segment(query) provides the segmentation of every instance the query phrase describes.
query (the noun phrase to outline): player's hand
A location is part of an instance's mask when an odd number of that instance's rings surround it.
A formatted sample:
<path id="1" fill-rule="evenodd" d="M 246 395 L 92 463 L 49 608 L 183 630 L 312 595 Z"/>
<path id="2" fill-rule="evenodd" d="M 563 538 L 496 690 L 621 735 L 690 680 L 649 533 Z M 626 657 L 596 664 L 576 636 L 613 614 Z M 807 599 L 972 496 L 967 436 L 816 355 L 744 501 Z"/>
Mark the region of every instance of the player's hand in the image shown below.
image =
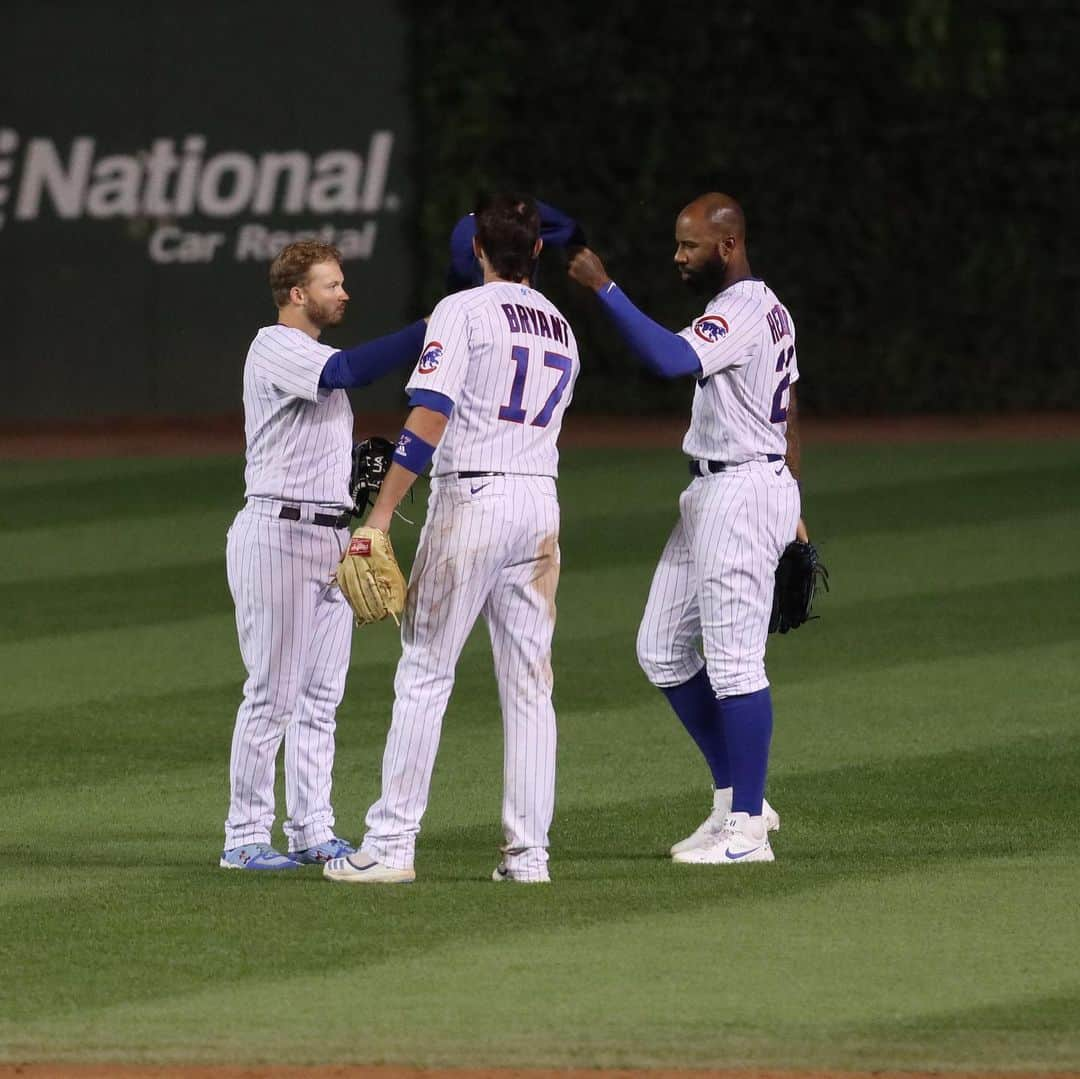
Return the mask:
<path id="1" fill-rule="evenodd" d="M 612 282 L 600 258 L 589 247 L 579 247 L 569 250 L 568 274 L 573 281 L 596 292 Z"/>
<path id="2" fill-rule="evenodd" d="M 807 529 L 804 520 L 800 517 L 797 525 L 796 534 L 796 540 L 803 543 L 809 542 Z"/>

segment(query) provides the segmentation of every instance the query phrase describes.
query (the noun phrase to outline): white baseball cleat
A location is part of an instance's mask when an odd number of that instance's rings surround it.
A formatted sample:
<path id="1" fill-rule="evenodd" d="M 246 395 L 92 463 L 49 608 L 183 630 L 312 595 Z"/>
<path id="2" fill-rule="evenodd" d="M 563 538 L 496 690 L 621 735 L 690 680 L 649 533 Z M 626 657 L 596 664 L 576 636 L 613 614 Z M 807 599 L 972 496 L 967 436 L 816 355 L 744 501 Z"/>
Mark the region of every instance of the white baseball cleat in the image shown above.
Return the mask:
<path id="1" fill-rule="evenodd" d="M 550 883 L 550 879 L 546 872 L 541 876 L 524 877 L 517 875 L 508 868 L 505 863 L 500 863 L 493 872 L 492 876 L 492 880 L 498 882 L 533 883 Z"/>
<path id="2" fill-rule="evenodd" d="M 673 855 L 673 862 L 684 864 L 728 865 L 744 862 L 774 862 L 774 856 L 768 837 L 768 831 L 763 817 L 751 817 L 745 813 L 736 813 L 728 816 L 720 833 L 706 845 L 683 851 Z"/>
<path id="3" fill-rule="evenodd" d="M 691 835 L 676 843 L 670 849 L 670 855 L 674 855 L 708 845 L 720 834 L 731 811 L 732 791 L 730 787 L 714 790 L 712 811 L 709 816 Z M 764 798 L 762 804 L 762 816 L 768 831 L 777 831 L 781 828 L 779 815 Z"/>
<path id="4" fill-rule="evenodd" d="M 411 869 L 398 869 L 384 865 L 363 852 L 357 853 L 329 860 L 323 865 L 323 877 L 330 880 L 349 883 L 392 884 L 411 883 L 415 881 L 415 871 Z"/>

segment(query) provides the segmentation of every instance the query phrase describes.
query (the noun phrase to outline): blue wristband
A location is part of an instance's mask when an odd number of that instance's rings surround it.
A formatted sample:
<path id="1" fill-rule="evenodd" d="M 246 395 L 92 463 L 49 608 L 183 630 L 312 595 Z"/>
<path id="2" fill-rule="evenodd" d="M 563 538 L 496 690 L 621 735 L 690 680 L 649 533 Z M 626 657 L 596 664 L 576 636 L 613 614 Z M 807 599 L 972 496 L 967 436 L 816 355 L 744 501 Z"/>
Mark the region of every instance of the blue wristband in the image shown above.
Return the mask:
<path id="1" fill-rule="evenodd" d="M 401 432 L 391 460 L 414 474 L 420 474 L 427 466 L 435 451 L 435 447 L 425 441 L 409 429 L 405 428 Z"/>

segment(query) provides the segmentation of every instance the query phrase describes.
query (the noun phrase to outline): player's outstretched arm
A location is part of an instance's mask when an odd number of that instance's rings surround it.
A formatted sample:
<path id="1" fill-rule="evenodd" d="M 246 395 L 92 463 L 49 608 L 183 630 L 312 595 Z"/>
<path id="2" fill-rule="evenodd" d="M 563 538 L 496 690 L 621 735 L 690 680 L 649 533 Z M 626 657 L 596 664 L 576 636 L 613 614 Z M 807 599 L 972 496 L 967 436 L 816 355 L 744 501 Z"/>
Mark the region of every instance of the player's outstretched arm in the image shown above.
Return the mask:
<path id="1" fill-rule="evenodd" d="M 355 387 L 369 384 L 398 367 L 415 362 L 423 344 L 427 325 L 426 320 L 422 319 L 406 327 L 352 348 L 338 351 L 328 358 L 318 382 L 321 388 L 331 389 Z"/>
<path id="2" fill-rule="evenodd" d="M 449 416 L 424 406 L 417 406 L 411 410 L 397 443 L 390 466 L 373 507 L 365 522 L 366 526 L 388 532 L 395 510 L 430 460 L 446 428 Z"/>
<path id="3" fill-rule="evenodd" d="M 608 275 L 600 259 L 586 246 L 573 251 L 568 266 L 568 272 L 571 279 L 594 292 L 621 335 L 642 363 L 653 373 L 665 378 L 675 378 L 689 375 L 700 376 L 701 368 L 697 354 L 685 339 L 661 326 L 638 309 Z"/>

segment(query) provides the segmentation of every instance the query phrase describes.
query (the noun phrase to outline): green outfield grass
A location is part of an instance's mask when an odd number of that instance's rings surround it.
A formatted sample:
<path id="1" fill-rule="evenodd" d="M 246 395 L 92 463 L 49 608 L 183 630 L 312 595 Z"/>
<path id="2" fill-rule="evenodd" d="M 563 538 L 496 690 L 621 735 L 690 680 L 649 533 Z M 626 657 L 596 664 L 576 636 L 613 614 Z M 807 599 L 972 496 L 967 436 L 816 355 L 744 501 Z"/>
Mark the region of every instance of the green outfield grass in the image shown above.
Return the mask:
<path id="1" fill-rule="evenodd" d="M 709 777 L 661 696 L 646 683 L 634 661 L 634 631 L 685 474 L 678 451 L 567 451 L 563 479 L 563 566 L 555 660 L 561 743 L 551 888 L 496 886 L 489 881 L 500 837 L 501 728 L 485 630 L 475 632 L 458 672 L 412 887 L 361 889 L 325 884 L 316 868 L 279 877 L 219 871 L 230 737 L 243 676 L 224 573 L 224 533 L 242 495 L 239 459 L 0 462 L 0 720 L 3 760 L 0 796 L 0 1059 L 382 1062 L 452 1065 L 775 1066 L 1032 1069 L 1080 1068 L 1080 442 L 810 448 L 806 454 L 805 515 L 833 576 L 817 622 L 769 643 L 776 721 L 769 797 L 782 815 L 775 865 L 725 869 L 672 865 L 665 850 L 699 823 L 710 803 Z M 356 839 L 376 790 L 398 644 L 392 624 L 357 630 L 349 685 L 340 717 L 335 796 L 341 834 Z M 394 541 L 408 563 L 416 531 L 398 522 Z"/>

